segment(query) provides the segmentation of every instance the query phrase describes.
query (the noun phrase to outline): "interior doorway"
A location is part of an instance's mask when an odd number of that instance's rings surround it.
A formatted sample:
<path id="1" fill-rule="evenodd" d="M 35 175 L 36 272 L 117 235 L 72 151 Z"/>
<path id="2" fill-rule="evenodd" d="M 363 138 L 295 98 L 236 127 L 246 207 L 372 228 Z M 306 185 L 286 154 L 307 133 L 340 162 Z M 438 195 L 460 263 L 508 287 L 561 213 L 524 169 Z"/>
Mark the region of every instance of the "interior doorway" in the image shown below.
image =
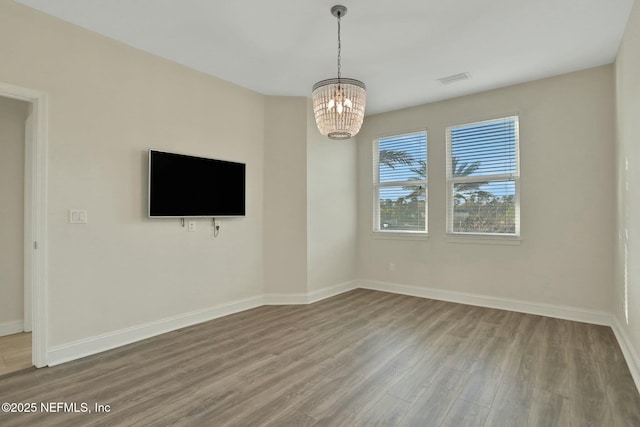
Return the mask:
<path id="1" fill-rule="evenodd" d="M 46 294 L 46 253 L 47 249 L 46 216 L 46 185 L 47 111 L 47 95 L 39 91 L 0 82 L 0 97 L 25 102 L 27 106 L 27 113 L 24 123 L 24 143 L 23 226 L 23 294 L 22 319 L 15 319 L 12 327 L 17 327 L 17 323 L 21 321 L 22 330 L 31 331 L 30 336 L 22 335 L 13 345 L 30 341 L 31 353 L 31 365 L 38 367 L 47 366 L 47 342 L 46 329 L 47 317 Z"/>
<path id="2" fill-rule="evenodd" d="M 0 224 L 0 297 L 0 376 L 32 366 L 31 339 L 31 309 L 29 272 L 24 261 L 25 251 L 24 212 L 27 205 L 25 198 L 25 153 L 31 133 L 31 104 L 25 101 L 0 96 L 0 201 L 0 217 L 4 219 Z"/>

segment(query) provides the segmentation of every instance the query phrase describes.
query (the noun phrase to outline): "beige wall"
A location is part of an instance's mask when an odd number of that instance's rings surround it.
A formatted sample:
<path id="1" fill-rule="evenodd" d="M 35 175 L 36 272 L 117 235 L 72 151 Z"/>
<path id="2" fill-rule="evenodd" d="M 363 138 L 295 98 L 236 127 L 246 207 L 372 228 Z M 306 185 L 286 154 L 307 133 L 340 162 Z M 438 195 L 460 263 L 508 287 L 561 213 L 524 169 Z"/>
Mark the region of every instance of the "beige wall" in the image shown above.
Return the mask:
<path id="1" fill-rule="evenodd" d="M 264 247 L 265 293 L 269 295 L 288 295 L 294 297 L 304 297 L 308 293 L 335 286 L 355 279 L 356 210 L 356 140 L 337 142 L 322 136 L 317 130 L 309 101 L 301 97 L 281 97 L 267 96 L 265 103 Z"/>
<path id="2" fill-rule="evenodd" d="M 25 123 L 28 113 L 28 103 L 7 98 L 0 97 L 0 251 L 0 332 L 4 323 L 23 322 L 24 276 L 24 163 L 25 141 Z"/>
<path id="3" fill-rule="evenodd" d="M 264 199 L 264 286 L 267 294 L 307 293 L 307 270 L 306 199 L 307 195 L 306 162 L 306 97 L 274 97 L 268 96 L 265 102 Z"/>
<path id="4" fill-rule="evenodd" d="M 355 139 L 344 141 L 335 141 L 321 135 L 317 129 L 310 102 L 307 111 L 307 240 L 308 288 L 310 292 L 355 280 L 357 215 L 356 156 L 357 143 Z"/>
<path id="5" fill-rule="evenodd" d="M 617 209 L 618 215 L 617 228 L 615 298 L 614 307 L 616 316 L 634 348 L 636 359 L 640 353 L 640 3 L 636 1 L 627 25 L 615 65 L 616 73 L 616 88 L 617 114 L 616 133 L 617 137 L 616 154 L 617 178 Z M 640 364 L 640 360 L 636 360 L 635 364 Z"/>
<path id="6" fill-rule="evenodd" d="M 614 76 L 612 65 L 497 90 L 370 117 L 355 141 L 334 142 L 318 135 L 305 97 L 267 97 L 147 54 L 11 2 L 0 2 L 0 81 L 39 90 L 49 95 L 48 220 L 49 345 L 54 346 L 262 294 L 303 294 L 359 278 L 610 312 L 613 308 L 622 320 L 624 243 L 630 257 L 635 256 L 632 213 L 640 206 L 630 193 L 635 175 L 638 105 L 638 49 L 638 6 L 634 10 L 616 66 L 618 105 L 618 177 L 620 198 L 619 235 L 630 232 L 630 239 L 619 239 L 615 300 L 610 284 L 613 276 L 614 238 Z M 456 243 L 445 240 L 445 126 L 513 114 L 520 114 L 522 227 L 522 243 L 516 246 Z M 148 148 L 247 162 L 247 218 L 223 221 L 220 237 L 212 239 L 209 221 L 198 220 L 196 233 L 189 233 L 175 220 L 146 219 L 146 152 Z M 376 137 L 426 127 L 429 132 L 429 240 L 419 241 L 377 239 L 372 237 L 371 141 Z M 630 308 L 640 300 L 636 277 L 640 272 L 628 267 Z M 87 225 L 68 225 L 68 208 L 88 209 Z M 638 350 L 640 344 L 638 320 L 631 315 L 628 328 Z M 629 159 L 629 172 L 621 166 Z"/>
<path id="7" fill-rule="evenodd" d="M 612 312 L 611 280 L 613 273 L 614 196 L 612 191 L 614 179 L 613 164 L 614 106 L 612 65 L 384 114 L 368 117 L 358 138 L 359 200 L 358 277 L 365 279 L 469 293 L 536 303 L 559 305 Z M 445 240 L 445 126 L 510 115 L 518 113 L 520 118 L 521 185 L 521 244 L 517 246 L 457 243 Z M 372 235 L 372 142 L 375 137 L 427 127 L 428 131 L 429 201 L 429 239 L 421 241 L 376 239 Z M 389 263 L 396 263 L 396 271 L 389 271 Z"/>
<path id="8" fill-rule="evenodd" d="M 355 149 L 353 141 L 325 151 L 321 145 L 329 142 L 308 125 L 308 100 L 303 97 L 267 97 L 139 51 L 11 2 L 0 2 L 0 54 L 3 58 L 0 81 L 39 90 L 49 95 L 48 222 L 49 346 L 55 346 L 263 294 L 302 295 L 355 278 Z M 151 148 L 247 163 L 247 218 L 223 221 L 220 236 L 213 240 L 209 221 L 199 219 L 196 233 L 189 233 L 175 220 L 146 219 L 147 150 Z M 68 225 L 68 209 L 88 209 L 88 225 Z M 326 212 L 328 198 L 341 204 L 342 211 Z M 336 223 L 328 233 L 322 229 L 325 217 Z M 330 173 L 321 163 L 333 161 Z M 307 150 L 313 150 L 314 158 L 308 159 Z M 309 237 L 318 240 L 307 247 Z M 308 219 L 307 208 L 314 210 Z M 307 175 L 312 174 L 308 188 Z"/>
<path id="9" fill-rule="evenodd" d="M 46 92 L 49 96 L 48 197 L 48 245 L 49 345 L 53 346 L 257 295 L 262 293 L 262 201 L 264 96 L 136 50 L 9 1 L 0 4 L 0 81 Z M 212 240 L 209 221 L 198 220 L 196 233 L 189 233 L 175 220 L 146 219 L 147 174 L 147 150 L 153 148 L 247 163 L 247 218 L 223 221 L 220 236 Z M 69 225 L 69 208 L 88 209 L 88 225 Z"/>

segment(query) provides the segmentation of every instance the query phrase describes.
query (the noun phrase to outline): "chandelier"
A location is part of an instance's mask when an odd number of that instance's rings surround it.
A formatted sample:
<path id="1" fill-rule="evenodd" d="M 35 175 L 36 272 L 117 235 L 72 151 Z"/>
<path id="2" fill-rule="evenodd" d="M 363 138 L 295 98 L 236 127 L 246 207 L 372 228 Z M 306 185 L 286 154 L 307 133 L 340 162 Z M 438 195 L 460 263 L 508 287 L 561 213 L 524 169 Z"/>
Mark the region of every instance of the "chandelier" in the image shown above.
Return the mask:
<path id="1" fill-rule="evenodd" d="M 341 18 L 347 13 L 347 7 L 340 5 L 331 7 L 331 14 L 337 18 L 338 30 L 337 78 L 323 80 L 313 85 L 312 94 L 312 101 L 314 114 L 317 126 L 322 135 L 326 135 L 331 139 L 346 139 L 350 138 L 358 133 L 363 122 L 366 99 L 366 88 L 364 83 L 358 80 L 341 77 L 341 43 L 340 30 Z"/>

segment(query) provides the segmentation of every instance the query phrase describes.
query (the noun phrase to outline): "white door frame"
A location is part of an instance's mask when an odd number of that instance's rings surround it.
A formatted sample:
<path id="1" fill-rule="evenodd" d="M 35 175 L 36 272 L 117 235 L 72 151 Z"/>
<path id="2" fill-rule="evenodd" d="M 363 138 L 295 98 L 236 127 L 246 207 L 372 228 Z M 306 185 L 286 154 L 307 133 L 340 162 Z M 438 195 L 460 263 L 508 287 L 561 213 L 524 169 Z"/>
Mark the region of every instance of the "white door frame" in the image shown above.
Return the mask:
<path id="1" fill-rule="evenodd" d="M 32 259 L 33 243 L 34 239 L 32 235 L 32 221 L 28 221 L 27 212 L 33 212 L 33 202 L 32 163 L 33 155 L 32 150 L 34 145 L 33 143 L 34 117 L 32 104 L 30 104 L 29 113 L 25 121 L 24 128 L 25 135 L 24 142 L 24 208 L 23 212 L 24 222 L 23 245 L 23 269 L 24 273 L 23 280 L 24 308 L 23 319 L 23 328 L 24 332 L 31 332 L 33 320 L 32 285 Z"/>
<path id="2" fill-rule="evenodd" d="M 46 218 L 47 204 L 47 94 L 34 90 L 0 82 L 0 96 L 28 102 L 32 104 L 31 123 L 32 138 L 26 141 L 25 172 L 31 175 L 25 177 L 25 200 L 25 206 L 29 207 L 24 211 L 25 237 L 25 264 L 30 270 L 30 274 L 25 275 L 26 280 L 30 277 L 30 283 L 25 283 L 25 287 L 31 287 L 32 303 L 32 363 L 37 367 L 47 366 L 47 260 L 47 222 Z"/>

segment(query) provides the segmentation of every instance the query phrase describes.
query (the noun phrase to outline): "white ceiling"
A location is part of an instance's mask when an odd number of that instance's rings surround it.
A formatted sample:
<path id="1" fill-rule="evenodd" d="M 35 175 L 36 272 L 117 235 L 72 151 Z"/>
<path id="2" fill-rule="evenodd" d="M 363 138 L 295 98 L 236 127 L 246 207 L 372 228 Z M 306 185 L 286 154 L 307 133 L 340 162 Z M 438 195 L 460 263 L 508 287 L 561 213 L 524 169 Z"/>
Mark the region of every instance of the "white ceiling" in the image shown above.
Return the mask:
<path id="1" fill-rule="evenodd" d="M 368 91 L 367 115 L 504 86 L 610 63 L 614 60 L 634 0 L 235 0 L 16 0 L 22 3 L 140 49 L 268 95 L 309 96 L 314 82 L 336 75 L 337 25 L 329 10 L 335 3 L 348 6 L 348 13 L 342 20 L 343 76 L 365 81 Z M 444 86 L 436 79 L 469 71 L 472 79 Z"/>

